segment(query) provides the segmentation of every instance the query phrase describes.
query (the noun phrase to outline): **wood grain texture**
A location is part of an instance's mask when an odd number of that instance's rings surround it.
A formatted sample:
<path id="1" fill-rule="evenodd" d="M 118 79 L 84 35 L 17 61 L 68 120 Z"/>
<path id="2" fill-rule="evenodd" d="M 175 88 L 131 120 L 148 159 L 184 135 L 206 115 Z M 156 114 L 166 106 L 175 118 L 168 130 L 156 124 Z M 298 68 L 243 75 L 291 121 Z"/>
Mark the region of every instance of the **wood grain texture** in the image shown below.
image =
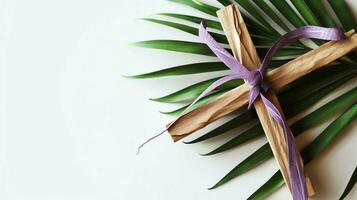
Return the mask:
<path id="1" fill-rule="evenodd" d="M 235 57 L 242 62 L 242 64 L 250 70 L 254 70 L 260 68 L 261 62 L 242 17 L 236 5 L 232 5 L 218 11 L 217 14 Z M 291 184 L 289 168 L 289 156 L 284 131 L 275 120 L 271 117 L 262 100 L 259 98 L 253 103 L 259 119 L 267 138 L 275 158 L 288 188 L 291 189 Z M 265 96 L 279 109 L 280 113 L 282 113 L 280 104 L 277 98 L 274 94 L 270 93 Z M 313 188 L 310 184 L 309 187 Z"/>

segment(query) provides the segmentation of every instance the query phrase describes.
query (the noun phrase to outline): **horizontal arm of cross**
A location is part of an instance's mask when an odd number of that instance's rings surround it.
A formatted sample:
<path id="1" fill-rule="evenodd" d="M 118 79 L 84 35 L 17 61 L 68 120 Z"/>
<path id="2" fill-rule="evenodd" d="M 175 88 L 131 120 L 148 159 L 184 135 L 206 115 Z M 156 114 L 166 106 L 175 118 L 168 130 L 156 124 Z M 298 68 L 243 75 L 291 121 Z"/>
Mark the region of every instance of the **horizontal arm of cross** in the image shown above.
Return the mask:
<path id="1" fill-rule="evenodd" d="M 342 57 L 357 48 L 357 35 L 353 30 L 345 34 L 347 38 L 341 41 L 332 41 L 328 42 L 316 49 L 312 50 L 285 64 L 267 73 L 267 79 L 273 89 L 279 89 L 285 86 L 299 78 L 332 62 Z M 184 115 L 171 126 L 168 130 L 174 141 L 177 141 L 204 127 L 210 123 L 236 110 L 246 104 L 248 100 L 248 96 L 251 86 L 247 83 L 246 83 L 234 89 L 229 91 L 215 99 L 204 105 Z"/>

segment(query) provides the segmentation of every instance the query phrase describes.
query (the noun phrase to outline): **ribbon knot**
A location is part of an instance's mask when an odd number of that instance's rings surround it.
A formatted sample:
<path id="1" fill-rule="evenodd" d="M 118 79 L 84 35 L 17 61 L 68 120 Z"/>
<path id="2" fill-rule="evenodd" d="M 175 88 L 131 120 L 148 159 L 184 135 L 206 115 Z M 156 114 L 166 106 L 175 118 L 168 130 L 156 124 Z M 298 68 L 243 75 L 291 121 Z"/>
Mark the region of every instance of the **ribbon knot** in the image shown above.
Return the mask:
<path id="1" fill-rule="evenodd" d="M 271 88 L 264 78 L 264 74 L 259 70 L 252 70 L 254 71 L 250 71 L 249 74 L 250 78 L 247 80 L 246 80 L 252 87 L 252 89 L 250 90 L 250 94 L 248 108 L 249 110 L 251 106 L 260 94 L 262 95 L 268 92 L 270 89 Z"/>

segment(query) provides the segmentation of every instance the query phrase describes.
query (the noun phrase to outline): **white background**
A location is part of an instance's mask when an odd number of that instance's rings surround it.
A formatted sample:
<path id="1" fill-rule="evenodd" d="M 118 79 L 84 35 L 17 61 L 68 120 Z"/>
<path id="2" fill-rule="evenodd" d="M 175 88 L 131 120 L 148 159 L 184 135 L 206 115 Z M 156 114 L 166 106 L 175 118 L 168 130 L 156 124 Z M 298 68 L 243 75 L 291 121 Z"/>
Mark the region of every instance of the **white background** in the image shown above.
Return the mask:
<path id="1" fill-rule="evenodd" d="M 198 155 L 212 149 L 230 136 L 197 145 L 174 144 L 166 134 L 144 148 L 140 156 L 135 155 L 137 146 L 148 137 L 161 130 L 171 118 L 159 114 L 158 110 L 169 110 L 175 107 L 149 101 L 148 98 L 160 96 L 208 77 L 201 75 L 172 79 L 138 80 L 124 79 L 122 75 L 142 73 L 175 65 L 215 59 L 205 57 L 136 48 L 128 44 L 132 42 L 145 39 L 170 38 L 192 40 L 193 36 L 137 19 L 154 13 L 171 11 L 192 14 L 200 14 L 192 9 L 162 0 L 60 0 L 0 0 L 0 200 L 43 200 L 47 199 L 86 200 L 140 200 L 179 200 L 186 199 L 223 200 L 244 199 L 267 180 L 278 168 L 273 159 L 212 192 L 206 189 L 211 186 L 239 162 L 264 143 L 264 139 L 254 141 L 241 147 L 216 156 L 204 157 Z M 317 192 L 316 199 L 334 200 L 341 194 L 357 162 L 356 151 L 357 134 L 353 129 L 357 128 L 356 123 L 326 151 L 307 167 Z M 285 188 L 276 193 L 269 199 L 289 199 L 289 192 Z M 305 138 L 311 138 L 323 128 L 327 124 L 306 133 Z M 348 0 L 349 4 L 357 3 L 356 0 Z M 357 198 L 356 191 L 349 198 Z"/>

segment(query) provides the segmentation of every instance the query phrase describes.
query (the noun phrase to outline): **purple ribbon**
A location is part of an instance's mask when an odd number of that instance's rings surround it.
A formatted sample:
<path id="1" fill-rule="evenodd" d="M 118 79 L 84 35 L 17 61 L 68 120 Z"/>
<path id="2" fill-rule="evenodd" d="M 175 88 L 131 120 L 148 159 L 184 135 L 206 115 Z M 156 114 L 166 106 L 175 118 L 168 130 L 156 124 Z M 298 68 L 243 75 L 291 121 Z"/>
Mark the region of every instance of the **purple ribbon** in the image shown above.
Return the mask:
<path id="1" fill-rule="evenodd" d="M 212 84 L 203 92 L 187 107 L 183 113 L 167 126 L 165 130 L 145 141 L 138 149 L 138 153 L 145 144 L 156 138 L 164 133 L 181 117 L 199 100 L 210 93 L 215 89 L 226 82 L 236 79 L 243 79 L 253 87 L 250 92 L 248 109 L 259 96 L 261 98 L 269 114 L 282 128 L 284 132 L 288 150 L 289 160 L 289 166 L 292 195 L 294 200 L 307 200 L 308 198 L 306 186 L 306 182 L 302 167 L 300 163 L 299 153 L 295 144 L 293 135 L 289 127 L 284 118 L 274 104 L 263 95 L 271 90 L 270 86 L 264 79 L 268 66 L 274 53 L 281 48 L 294 40 L 305 38 L 328 40 L 341 40 L 345 38 L 344 32 L 338 28 L 327 28 L 315 26 L 303 26 L 287 33 L 278 39 L 272 47 L 268 51 L 259 69 L 250 71 L 235 58 L 217 42 L 213 38 L 206 29 L 204 23 L 202 22 L 199 27 L 199 37 L 227 67 L 231 69 L 231 74 L 225 76 L 219 79 Z"/>
<path id="2" fill-rule="evenodd" d="M 341 40 L 345 38 L 343 31 L 337 28 L 326 28 L 314 26 L 305 26 L 287 33 L 281 37 L 279 39 L 268 51 L 259 69 L 250 71 L 246 68 L 217 42 L 213 38 L 208 32 L 202 22 L 199 27 L 199 36 L 208 46 L 222 62 L 230 68 L 232 73 L 218 80 L 205 90 L 200 97 L 195 100 L 196 101 L 209 93 L 222 84 L 233 79 L 243 79 L 253 87 L 250 92 L 248 109 L 252 105 L 255 100 L 260 96 L 269 114 L 283 129 L 288 150 L 289 160 L 289 166 L 292 195 L 294 200 L 307 200 L 308 198 L 306 186 L 306 182 L 302 167 L 299 157 L 299 153 L 295 144 L 293 135 L 288 125 L 279 111 L 264 95 L 266 93 L 270 90 L 270 86 L 264 79 L 269 64 L 272 59 L 273 54 L 278 50 L 292 41 L 303 38 L 309 38 L 327 40 Z"/>

